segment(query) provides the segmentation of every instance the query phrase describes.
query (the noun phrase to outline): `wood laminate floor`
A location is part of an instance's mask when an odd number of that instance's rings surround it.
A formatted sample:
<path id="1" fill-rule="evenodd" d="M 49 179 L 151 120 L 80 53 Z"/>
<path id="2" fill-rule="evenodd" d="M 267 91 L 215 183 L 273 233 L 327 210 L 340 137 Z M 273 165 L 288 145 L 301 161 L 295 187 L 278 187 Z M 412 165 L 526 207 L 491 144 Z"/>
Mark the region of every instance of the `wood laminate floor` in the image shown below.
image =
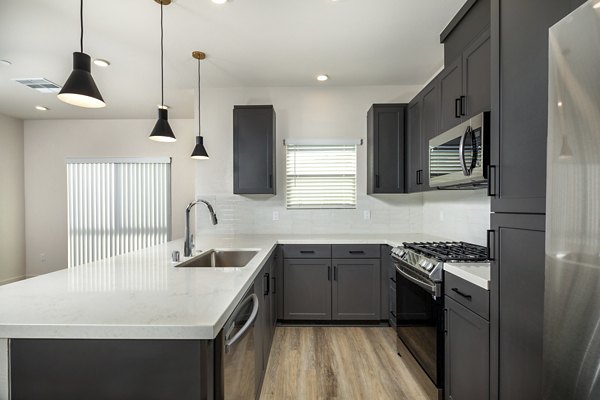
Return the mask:
<path id="1" fill-rule="evenodd" d="M 300 400 L 333 399 L 356 400 L 370 399 L 383 400 L 408 400 L 437 399 L 437 393 L 433 385 L 415 361 L 406 350 L 402 351 L 402 358 L 397 355 L 395 329 L 387 327 L 277 327 L 261 394 L 261 400 L 272 400 L 295 399 Z"/>

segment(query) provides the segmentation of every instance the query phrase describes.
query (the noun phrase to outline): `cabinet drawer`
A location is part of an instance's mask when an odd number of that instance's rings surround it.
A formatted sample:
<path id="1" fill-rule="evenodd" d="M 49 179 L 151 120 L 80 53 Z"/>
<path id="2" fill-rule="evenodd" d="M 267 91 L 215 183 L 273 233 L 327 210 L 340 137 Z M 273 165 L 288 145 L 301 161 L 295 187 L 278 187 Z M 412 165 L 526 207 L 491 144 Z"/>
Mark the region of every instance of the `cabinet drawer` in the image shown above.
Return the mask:
<path id="1" fill-rule="evenodd" d="M 331 258 L 331 245 L 284 245 L 283 248 L 284 258 Z"/>
<path id="2" fill-rule="evenodd" d="M 353 245 L 332 245 L 332 258 L 380 258 L 380 245 Z"/>
<path id="3" fill-rule="evenodd" d="M 489 292 L 482 288 L 445 271 L 444 276 L 445 295 L 451 298 L 489 321 Z"/>

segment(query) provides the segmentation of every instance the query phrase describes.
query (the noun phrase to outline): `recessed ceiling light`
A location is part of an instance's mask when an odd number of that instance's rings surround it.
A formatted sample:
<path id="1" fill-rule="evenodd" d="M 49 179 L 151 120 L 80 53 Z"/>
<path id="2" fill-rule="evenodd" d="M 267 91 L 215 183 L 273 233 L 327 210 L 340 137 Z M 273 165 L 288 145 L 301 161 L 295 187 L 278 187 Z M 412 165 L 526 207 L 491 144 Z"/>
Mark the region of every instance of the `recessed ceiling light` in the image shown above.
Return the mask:
<path id="1" fill-rule="evenodd" d="M 2 65 L 9 66 L 13 64 L 10 61 L 6 60 L 0 59 L 0 65 Z"/>
<path id="2" fill-rule="evenodd" d="M 600 1 L 598 2 L 597 3 L 593 5 L 593 8 L 597 9 L 600 8 Z"/>
<path id="3" fill-rule="evenodd" d="M 329 78 L 329 76 L 325 74 L 322 74 L 317 76 L 317 80 L 323 82 L 323 81 L 327 81 Z"/>
<path id="4" fill-rule="evenodd" d="M 104 59 L 94 59 L 93 62 L 96 65 L 100 67 L 108 67 L 110 64 L 110 62 Z"/>
<path id="5" fill-rule="evenodd" d="M 224 4 L 229 0 L 211 0 L 213 3 L 218 4 Z"/>
<path id="6" fill-rule="evenodd" d="M 562 107 L 563 105 L 562 101 L 559 101 L 557 104 L 558 107 Z"/>
<path id="7" fill-rule="evenodd" d="M 47 107 L 38 105 L 34 107 L 36 108 L 34 109 L 41 111 L 47 111 L 50 109 Z"/>

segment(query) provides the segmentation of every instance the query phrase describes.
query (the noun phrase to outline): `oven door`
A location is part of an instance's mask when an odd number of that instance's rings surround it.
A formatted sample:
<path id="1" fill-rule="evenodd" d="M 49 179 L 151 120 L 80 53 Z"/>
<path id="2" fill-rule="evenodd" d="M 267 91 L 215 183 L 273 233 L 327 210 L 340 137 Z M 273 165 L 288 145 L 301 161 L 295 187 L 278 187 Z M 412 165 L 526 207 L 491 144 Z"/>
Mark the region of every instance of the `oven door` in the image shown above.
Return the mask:
<path id="1" fill-rule="evenodd" d="M 433 382 L 439 388 L 443 388 L 444 341 L 443 324 L 443 295 L 436 296 L 440 291 L 440 285 L 428 283 L 409 268 L 404 266 L 402 262 L 396 262 L 396 303 L 397 332 L 399 337 Z"/>
<path id="2" fill-rule="evenodd" d="M 437 136 L 429 141 L 429 169 L 430 187 L 437 187 L 462 186 L 469 185 L 481 185 L 487 182 L 487 173 L 488 155 L 486 151 L 486 137 L 487 131 L 486 126 L 489 122 L 489 113 L 482 113 L 442 134 Z"/>

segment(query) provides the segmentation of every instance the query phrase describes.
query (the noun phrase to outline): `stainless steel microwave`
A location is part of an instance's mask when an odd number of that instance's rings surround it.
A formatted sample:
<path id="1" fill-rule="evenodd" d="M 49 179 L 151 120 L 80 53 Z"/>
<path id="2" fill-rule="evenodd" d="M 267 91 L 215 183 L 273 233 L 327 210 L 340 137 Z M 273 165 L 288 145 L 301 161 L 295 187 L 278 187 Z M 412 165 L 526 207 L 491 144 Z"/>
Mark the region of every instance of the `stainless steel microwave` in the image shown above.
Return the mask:
<path id="1" fill-rule="evenodd" d="M 488 178 L 490 112 L 485 112 L 475 116 L 455 127 L 429 140 L 429 187 L 452 189 L 486 187 Z"/>

